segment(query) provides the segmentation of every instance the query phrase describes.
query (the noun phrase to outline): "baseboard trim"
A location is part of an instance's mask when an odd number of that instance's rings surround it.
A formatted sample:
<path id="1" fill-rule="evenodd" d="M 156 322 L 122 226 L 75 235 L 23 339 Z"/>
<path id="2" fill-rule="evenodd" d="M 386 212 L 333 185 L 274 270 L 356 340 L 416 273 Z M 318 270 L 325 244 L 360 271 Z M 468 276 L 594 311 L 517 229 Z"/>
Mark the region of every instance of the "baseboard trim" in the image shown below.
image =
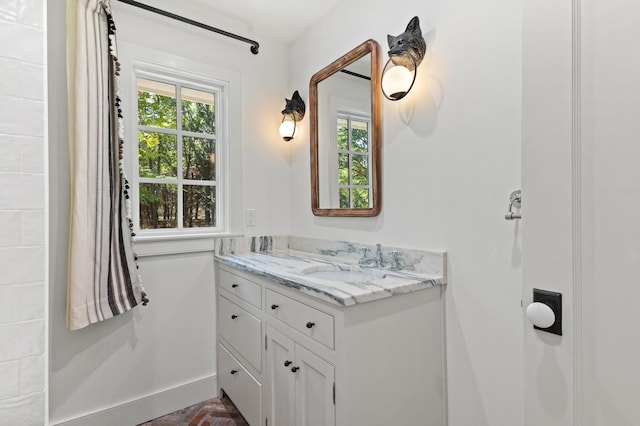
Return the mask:
<path id="1" fill-rule="evenodd" d="M 217 376 L 213 375 L 201 379 L 158 392 L 157 393 L 126 402 L 113 407 L 59 422 L 51 421 L 50 426 L 93 426 L 136 425 L 208 399 L 217 396 Z"/>

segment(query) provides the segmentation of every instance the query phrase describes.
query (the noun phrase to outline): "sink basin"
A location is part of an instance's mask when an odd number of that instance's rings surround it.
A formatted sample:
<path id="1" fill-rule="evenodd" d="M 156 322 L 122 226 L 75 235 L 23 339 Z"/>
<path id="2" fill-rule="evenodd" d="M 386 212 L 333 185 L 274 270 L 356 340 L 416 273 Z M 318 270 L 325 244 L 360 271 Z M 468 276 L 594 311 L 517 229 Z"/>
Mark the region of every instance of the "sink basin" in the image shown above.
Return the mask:
<path id="1" fill-rule="evenodd" d="M 322 265 L 320 266 L 309 267 L 301 272 L 307 276 L 331 281 L 352 282 L 364 282 L 373 279 L 381 279 L 385 278 L 385 274 L 381 271 L 366 269 L 355 266 Z"/>

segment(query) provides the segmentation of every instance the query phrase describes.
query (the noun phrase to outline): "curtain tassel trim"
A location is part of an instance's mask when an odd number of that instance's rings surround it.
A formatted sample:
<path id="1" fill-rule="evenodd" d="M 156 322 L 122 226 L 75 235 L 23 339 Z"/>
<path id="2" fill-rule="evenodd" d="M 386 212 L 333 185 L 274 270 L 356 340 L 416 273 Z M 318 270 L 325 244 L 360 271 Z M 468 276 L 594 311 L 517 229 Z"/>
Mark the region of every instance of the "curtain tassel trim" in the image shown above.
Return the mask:
<path id="1" fill-rule="evenodd" d="M 121 64 L 118 59 L 118 55 L 116 39 L 116 27 L 115 22 L 111 13 L 111 7 L 109 1 L 102 1 L 102 7 L 106 16 L 108 28 L 109 51 L 114 67 L 115 105 L 117 112 L 117 119 L 119 150 L 119 171 L 123 189 L 123 194 L 125 198 L 126 212 L 131 239 L 136 236 L 134 229 L 132 203 L 129 192 L 130 190 L 130 184 L 126 176 L 124 165 L 124 123 L 123 112 L 121 106 L 122 101 L 120 95 L 120 78 Z M 141 303 L 144 307 L 149 303 L 149 299 L 140 279 L 138 276 L 141 289 Z M 135 253 L 134 258 L 136 270 L 139 270 L 138 257 Z"/>

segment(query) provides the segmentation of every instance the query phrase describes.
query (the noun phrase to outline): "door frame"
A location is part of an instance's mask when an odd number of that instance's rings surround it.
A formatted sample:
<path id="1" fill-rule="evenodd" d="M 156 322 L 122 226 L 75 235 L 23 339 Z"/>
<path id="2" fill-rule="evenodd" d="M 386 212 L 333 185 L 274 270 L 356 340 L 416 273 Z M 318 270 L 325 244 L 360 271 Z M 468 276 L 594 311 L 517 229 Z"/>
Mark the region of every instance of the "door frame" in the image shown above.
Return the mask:
<path id="1" fill-rule="evenodd" d="M 523 0 L 522 165 L 523 223 L 523 311 L 532 301 L 532 288 L 540 288 L 561 292 L 563 296 L 563 337 L 535 330 L 523 314 L 524 338 L 524 424 L 528 426 L 545 425 L 551 426 L 582 425 L 582 317 L 581 140 L 581 0 Z"/>

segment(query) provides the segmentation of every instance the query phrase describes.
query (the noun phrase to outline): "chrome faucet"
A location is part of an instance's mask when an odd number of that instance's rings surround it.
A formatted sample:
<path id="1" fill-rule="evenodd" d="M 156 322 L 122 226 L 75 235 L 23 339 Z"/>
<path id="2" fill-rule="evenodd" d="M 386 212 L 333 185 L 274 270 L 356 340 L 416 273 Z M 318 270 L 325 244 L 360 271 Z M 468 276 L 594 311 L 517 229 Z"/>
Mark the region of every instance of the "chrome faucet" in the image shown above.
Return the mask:
<path id="1" fill-rule="evenodd" d="M 379 268 L 383 266 L 383 257 L 381 248 L 381 244 L 376 244 L 376 252 L 375 257 L 368 257 L 368 253 L 369 249 L 367 248 L 363 248 L 363 254 L 362 258 L 358 262 L 360 266 L 368 268 L 374 267 Z"/>
<path id="2" fill-rule="evenodd" d="M 376 257 L 375 259 L 376 267 L 382 267 L 383 265 L 383 256 L 381 248 L 381 244 L 377 243 L 379 244 L 376 244 Z"/>
<path id="3" fill-rule="evenodd" d="M 358 263 L 360 266 L 365 267 L 372 267 L 376 265 L 374 265 L 375 259 L 367 257 L 369 249 L 365 247 L 365 248 L 362 249 L 363 254 L 361 258 Z"/>

